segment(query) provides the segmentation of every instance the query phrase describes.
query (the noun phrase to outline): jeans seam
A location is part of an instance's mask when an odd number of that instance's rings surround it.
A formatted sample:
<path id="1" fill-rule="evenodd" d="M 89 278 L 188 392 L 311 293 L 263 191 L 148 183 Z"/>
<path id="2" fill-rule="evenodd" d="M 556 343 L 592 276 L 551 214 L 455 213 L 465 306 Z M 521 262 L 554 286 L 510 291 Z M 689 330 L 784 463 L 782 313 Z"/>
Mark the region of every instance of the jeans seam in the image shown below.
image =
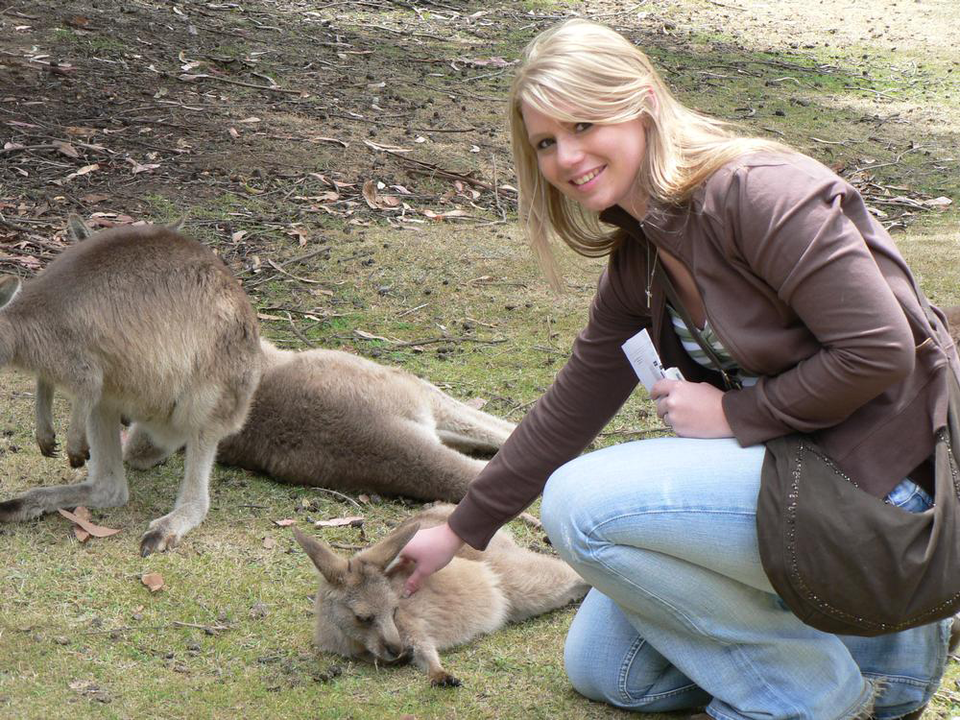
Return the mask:
<path id="1" fill-rule="evenodd" d="M 629 674 L 629 670 L 643 646 L 647 644 L 644 638 L 638 637 L 628 652 L 620 670 L 618 689 L 625 703 L 648 703 L 673 697 L 698 687 L 693 683 L 665 692 L 650 694 L 632 694 L 627 689 L 627 678 Z"/>
<path id="2" fill-rule="evenodd" d="M 883 680 L 888 684 L 894 683 L 924 688 L 930 685 L 930 682 L 920 679 L 907 676 L 892 676 L 874 672 L 862 671 L 863 677 L 869 677 Z"/>

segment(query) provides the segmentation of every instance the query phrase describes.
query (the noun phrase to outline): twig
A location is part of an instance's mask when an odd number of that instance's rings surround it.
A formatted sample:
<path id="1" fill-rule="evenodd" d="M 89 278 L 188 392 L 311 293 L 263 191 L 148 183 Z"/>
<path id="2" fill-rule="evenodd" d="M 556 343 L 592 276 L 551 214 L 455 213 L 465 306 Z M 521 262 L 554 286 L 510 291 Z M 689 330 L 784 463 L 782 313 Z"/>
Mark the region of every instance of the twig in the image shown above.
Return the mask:
<path id="1" fill-rule="evenodd" d="M 313 487 L 312 489 L 330 494 L 338 497 L 352 504 L 358 508 L 362 509 L 362 505 L 348 496 L 344 494 L 334 490 L 327 488 L 317 487 Z"/>
<path id="2" fill-rule="evenodd" d="M 430 303 L 423 303 L 400 313 L 395 317 L 400 318 L 412 313 L 427 306 Z"/>
<path id="3" fill-rule="evenodd" d="M 313 343 L 304 336 L 299 330 L 296 326 L 292 319 L 292 316 L 289 311 L 285 311 L 287 312 L 287 318 L 291 328 L 294 333 L 303 343 L 309 347 L 314 348 L 318 346 Z"/>
<path id="4" fill-rule="evenodd" d="M 172 627 L 180 627 L 201 629 L 205 631 L 212 631 L 217 632 L 233 629 L 229 626 L 219 625 L 206 625 L 177 621 L 168 624 L 149 626 L 123 626 L 111 629 L 91 631 L 84 632 L 83 635 L 93 635 L 108 634 L 135 631 L 160 630 L 169 629 Z"/>
<path id="5" fill-rule="evenodd" d="M 328 544 L 335 548 L 353 551 L 358 551 L 364 549 L 364 546 L 343 543 L 329 542 L 326 544 Z"/>
<path id="6" fill-rule="evenodd" d="M 825 140 L 812 136 L 811 135 L 810 139 L 818 143 L 830 145 L 847 145 L 847 141 L 831 141 Z"/>
<path id="7" fill-rule="evenodd" d="M 268 263 L 273 269 L 282 274 L 298 281 L 310 284 L 323 284 L 323 281 L 314 280 L 297 276 L 281 268 L 277 263 L 272 260 L 268 260 Z"/>
<path id="8" fill-rule="evenodd" d="M 224 83 L 245 87 L 256 89 L 276 92 L 290 94 L 302 95 L 307 94 L 307 91 L 301 90 L 288 89 L 277 87 L 266 86 L 234 80 L 213 75 L 205 74 L 199 74 L 194 79 L 208 79 Z M 171 74 L 167 74 L 168 77 L 179 79 L 180 78 Z"/>

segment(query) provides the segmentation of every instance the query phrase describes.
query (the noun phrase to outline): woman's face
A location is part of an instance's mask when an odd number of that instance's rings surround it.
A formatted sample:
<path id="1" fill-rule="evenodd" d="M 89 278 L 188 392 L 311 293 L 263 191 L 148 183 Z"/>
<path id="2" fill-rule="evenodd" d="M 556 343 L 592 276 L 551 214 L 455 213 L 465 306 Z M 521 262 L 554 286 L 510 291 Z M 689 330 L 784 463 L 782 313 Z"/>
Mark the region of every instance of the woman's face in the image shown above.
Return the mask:
<path id="1" fill-rule="evenodd" d="M 644 127 L 641 118 L 614 124 L 571 123 L 559 121 L 524 103 L 521 109 L 529 140 L 536 153 L 540 171 L 547 181 L 565 195 L 593 211 L 599 211 L 614 205 L 619 205 L 636 215 L 636 210 L 643 207 L 646 199 L 638 186 L 637 180 L 646 151 Z"/>

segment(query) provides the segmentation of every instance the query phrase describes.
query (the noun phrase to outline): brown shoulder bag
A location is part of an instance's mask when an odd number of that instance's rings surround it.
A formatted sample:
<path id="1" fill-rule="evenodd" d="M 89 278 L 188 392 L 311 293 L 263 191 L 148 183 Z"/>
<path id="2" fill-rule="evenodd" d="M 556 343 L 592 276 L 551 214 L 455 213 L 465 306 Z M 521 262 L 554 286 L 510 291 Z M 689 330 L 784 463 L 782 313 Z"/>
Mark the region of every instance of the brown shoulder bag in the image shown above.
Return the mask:
<path id="1" fill-rule="evenodd" d="M 941 369 L 944 392 L 948 393 L 947 421 L 936 432 L 934 506 L 922 513 L 910 513 L 862 491 L 809 437 L 798 433 L 767 441 L 757 511 L 757 523 L 760 558 L 768 580 L 789 608 L 807 625 L 835 634 L 874 636 L 903 630 L 952 616 L 960 610 L 960 476 L 956 454 L 960 448 L 960 386 L 949 363 Z M 703 349 L 719 369 L 719 362 L 684 311 L 666 274 L 659 273 L 667 294 Z M 938 323 L 923 293 L 915 283 L 915 290 L 932 328 Z M 729 390 L 737 386 L 720 370 Z"/>

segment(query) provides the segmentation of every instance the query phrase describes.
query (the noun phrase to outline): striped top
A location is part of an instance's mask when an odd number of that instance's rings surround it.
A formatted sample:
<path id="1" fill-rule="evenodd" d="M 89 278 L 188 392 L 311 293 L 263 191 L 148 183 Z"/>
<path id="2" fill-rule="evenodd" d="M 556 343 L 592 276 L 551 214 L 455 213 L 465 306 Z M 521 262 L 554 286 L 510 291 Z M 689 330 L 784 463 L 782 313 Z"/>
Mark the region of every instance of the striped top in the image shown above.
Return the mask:
<path id="1" fill-rule="evenodd" d="M 755 384 L 759 378 L 755 376 L 744 374 L 739 368 L 736 362 L 722 344 L 719 338 L 706 320 L 699 334 L 710 347 L 720 361 L 722 369 L 739 380 L 742 386 L 750 386 Z M 673 327 L 681 342 L 684 349 L 695 362 L 709 369 L 715 369 L 713 361 L 702 348 L 678 312 L 668 302 L 666 306 L 671 318 Z"/>

